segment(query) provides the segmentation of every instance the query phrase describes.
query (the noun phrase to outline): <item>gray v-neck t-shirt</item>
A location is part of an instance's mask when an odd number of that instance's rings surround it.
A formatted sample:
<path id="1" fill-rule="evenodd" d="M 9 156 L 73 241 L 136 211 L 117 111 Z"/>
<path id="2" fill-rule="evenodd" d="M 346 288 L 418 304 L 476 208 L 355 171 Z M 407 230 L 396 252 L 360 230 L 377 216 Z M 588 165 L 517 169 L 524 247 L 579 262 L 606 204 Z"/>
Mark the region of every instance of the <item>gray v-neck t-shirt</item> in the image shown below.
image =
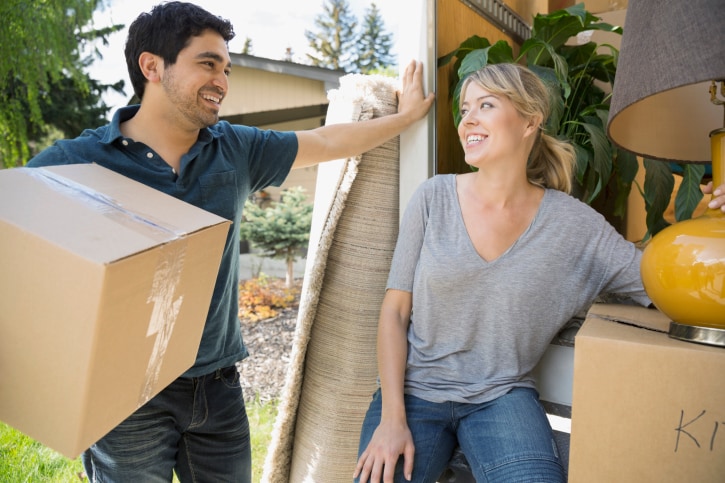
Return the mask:
<path id="1" fill-rule="evenodd" d="M 487 262 L 476 251 L 464 225 L 456 189 L 456 175 L 436 175 L 419 186 L 409 203 L 402 220 L 387 287 L 412 293 L 412 314 L 408 332 L 408 349 L 405 392 L 432 402 L 448 401 L 478 403 L 494 400 L 514 387 L 536 387 L 531 372 L 556 334 L 573 316 L 589 307 L 600 293 L 614 293 L 628 296 L 644 306 L 650 303 L 643 289 L 639 270 L 641 253 L 632 243 L 627 241 L 594 209 L 563 192 L 547 189 L 534 219 L 524 233 L 498 258 Z"/>

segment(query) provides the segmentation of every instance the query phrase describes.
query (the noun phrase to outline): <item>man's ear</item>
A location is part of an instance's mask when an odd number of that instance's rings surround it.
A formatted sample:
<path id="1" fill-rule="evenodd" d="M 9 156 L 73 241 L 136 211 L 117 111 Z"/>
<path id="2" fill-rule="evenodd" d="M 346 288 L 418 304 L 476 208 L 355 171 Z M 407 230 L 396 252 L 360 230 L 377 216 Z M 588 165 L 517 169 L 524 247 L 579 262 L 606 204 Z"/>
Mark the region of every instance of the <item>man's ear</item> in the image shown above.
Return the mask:
<path id="1" fill-rule="evenodd" d="M 160 81 L 160 76 L 163 69 L 163 62 L 161 58 L 148 52 L 142 52 L 139 57 L 138 63 L 143 74 L 149 82 L 156 82 Z"/>

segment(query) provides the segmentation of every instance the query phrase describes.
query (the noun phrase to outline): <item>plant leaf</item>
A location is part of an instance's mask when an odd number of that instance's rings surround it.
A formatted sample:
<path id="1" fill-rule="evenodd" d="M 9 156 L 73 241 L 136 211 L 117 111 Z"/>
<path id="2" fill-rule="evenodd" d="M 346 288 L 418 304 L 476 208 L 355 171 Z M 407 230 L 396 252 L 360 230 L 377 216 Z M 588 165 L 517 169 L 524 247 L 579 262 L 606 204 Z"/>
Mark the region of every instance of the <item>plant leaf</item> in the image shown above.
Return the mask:
<path id="1" fill-rule="evenodd" d="M 468 55 L 472 51 L 483 48 L 490 47 L 490 41 L 486 38 L 475 35 L 473 35 L 461 43 L 457 49 L 439 58 L 437 63 L 439 68 L 446 65 L 455 57 L 462 59 Z"/>
<path id="2" fill-rule="evenodd" d="M 647 232 L 645 239 L 654 235 L 670 224 L 663 217 L 666 208 L 669 204 L 674 186 L 674 178 L 668 164 L 661 161 L 644 158 L 644 165 L 646 170 L 645 175 L 644 194 L 645 204 L 647 215 Z"/>
<path id="3" fill-rule="evenodd" d="M 553 69 L 549 67 L 533 65 L 529 67 L 544 83 L 549 88 L 550 96 L 550 111 L 548 119 L 546 121 L 545 132 L 552 136 L 557 136 L 561 122 L 565 109 L 565 105 L 560 83 Z"/>
<path id="4" fill-rule="evenodd" d="M 683 172 L 683 177 L 675 199 L 675 219 L 679 221 L 691 218 L 694 211 L 704 196 L 700 188 L 701 181 L 705 172 L 705 165 L 688 163 L 682 166 Z"/>
<path id="5" fill-rule="evenodd" d="M 494 44 L 486 47 L 470 51 L 462 60 L 458 72 L 458 78 L 462 81 L 470 74 L 484 67 L 490 63 L 494 64 L 501 63 L 513 62 L 513 53 L 510 45 L 504 41 L 499 41 Z"/>
<path id="6" fill-rule="evenodd" d="M 507 42 L 500 40 L 490 47 L 489 52 L 489 63 L 510 63 L 514 62 L 513 51 L 511 47 Z"/>
<path id="7" fill-rule="evenodd" d="M 611 145 L 606 135 L 603 122 L 597 117 L 587 116 L 581 124 L 589 135 L 589 141 L 591 144 L 594 155 L 592 162 L 592 168 L 595 169 L 606 182 L 612 174 L 612 158 L 613 154 Z"/>
<path id="8" fill-rule="evenodd" d="M 577 180 L 580 184 L 584 185 L 584 176 L 590 163 L 591 156 L 588 150 L 581 145 L 577 143 L 573 143 L 575 151 L 576 157 L 576 170 L 575 175 Z"/>
<path id="9" fill-rule="evenodd" d="M 616 182 L 617 189 L 614 204 L 614 215 L 621 217 L 625 216 L 632 185 L 639 169 L 639 165 L 636 155 L 628 151 L 614 147 L 614 171 L 618 174 L 614 178 Z"/>
<path id="10" fill-rule="evenodd" d="M 459 83 L 462 83 L 468 75 L 479 70 L 488 64 L 490 46 L 489 47 L 472 51 L 462 60 L 460 67 L 458 70 Z"/>

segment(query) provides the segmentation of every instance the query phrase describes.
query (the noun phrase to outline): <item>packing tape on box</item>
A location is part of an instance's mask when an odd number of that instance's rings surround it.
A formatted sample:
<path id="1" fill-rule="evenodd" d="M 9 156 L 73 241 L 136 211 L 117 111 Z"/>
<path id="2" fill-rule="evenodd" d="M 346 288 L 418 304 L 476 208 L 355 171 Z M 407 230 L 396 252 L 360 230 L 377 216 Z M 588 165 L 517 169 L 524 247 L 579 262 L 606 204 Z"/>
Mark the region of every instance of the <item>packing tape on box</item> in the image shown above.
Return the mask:
<path id="1" fill-rule="evenodd" d="M 185 231 L 155 219 L 147 214 L 140 214 L 125 208 L 117 201 L 106 195 L 86 186 L 64 177 L 58 174 L 42 168 L 26 168 L 31 176 L 46 183 L 52 189 L 57 192 L 83 203 L 87 207 L 101 214 L 126 227 L 160 242 L 173 240 L 185 235 Z"/>
<path id="2" fill-rule="evenodd" d="M 183 300 L 183 294 L 174 299 L 176 288 L 180 284 L 186 249 L 186 240 L 184 239 L 172 245 L 163 245 L 152 285 L 152 289 L 147 302 L 153 304 L 153 309 L 147 332 L 147 338 L 156 335 L 139 400 L 139 405 L 143 405 L 153 396 L 156 389 L 163 360 L 171 338 Z"/>
<path id="3" fill-rule="evenodd" d="M 139 398 L 139 406 L 144 404 L 155 394 L 164 356 L 168 348 L 183 300 L 183 294 L 174 299 L 177 288 L 180 283 L 187 243 L 182 230 L 156 220 L 149 216 L 140 214 L 124 208 L 119 202 L 104 194 L 53 172 L 40 168 L 26 168 L 31 176 L 46 183 L 49 187 L 57 192 L 81 202 L 87 207 L 134 231 L 161 243 L 159 258 L 147 302 L 153 306 L 146 335 L 155 339 Z"/>

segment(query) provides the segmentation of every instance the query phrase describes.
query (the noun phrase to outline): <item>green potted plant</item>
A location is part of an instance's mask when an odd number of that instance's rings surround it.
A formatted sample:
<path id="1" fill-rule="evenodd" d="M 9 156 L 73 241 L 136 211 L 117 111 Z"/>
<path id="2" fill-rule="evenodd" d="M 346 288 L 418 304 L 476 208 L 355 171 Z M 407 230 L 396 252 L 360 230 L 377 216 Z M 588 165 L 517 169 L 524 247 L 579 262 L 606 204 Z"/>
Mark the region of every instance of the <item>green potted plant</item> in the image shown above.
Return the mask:
<path id="1" fill-rule="evenodd" d="M 467 39 L 454 51 L 439 59 L 439 67 L 454 61 L 453 117 L 456 127 L 460 121 L 459 106 L 460 91 L 464 77 L 488 64 L 509 62 L 524 63 L 552 89 L 552 113 L 545 127 L 547 134 L 569 140 L 576 149 L 577 158 L 574 195 L 583 201 L 593 205 L 613 221 L 612 216 L 622 220 L 625 212 L 627 199 L 638 170 L 638 164 L 635 155 L 619 148 L 608 139 L 606 131 L 612 87 L 615 80 L 618 51 L 614 46 L 587 41 L 571 41 L 593 29 L 622 34 L 622 28 L 601 21 L 585 9 L 583 3 L 544 15 L 535 15 L 530 38 L 521 45 L 518 55 L 514 56 L 512 46 L 503 40 L 492 44 L 485 37 L 473 36 Z M 689 218 L 702 197 L 699 187 L 704 171 L 704 167 L 696 165 L 674 166 L 658 161 L 645 160 L 646 173 L 644 187 L 637 187 L 644 198 L 647 212 L 647 238 L 668 225 L 663 216 L 672 194 L 674 184 L 673 169 L 682 171 L 683 180 L 676 202 L 678 220 Z"/>

